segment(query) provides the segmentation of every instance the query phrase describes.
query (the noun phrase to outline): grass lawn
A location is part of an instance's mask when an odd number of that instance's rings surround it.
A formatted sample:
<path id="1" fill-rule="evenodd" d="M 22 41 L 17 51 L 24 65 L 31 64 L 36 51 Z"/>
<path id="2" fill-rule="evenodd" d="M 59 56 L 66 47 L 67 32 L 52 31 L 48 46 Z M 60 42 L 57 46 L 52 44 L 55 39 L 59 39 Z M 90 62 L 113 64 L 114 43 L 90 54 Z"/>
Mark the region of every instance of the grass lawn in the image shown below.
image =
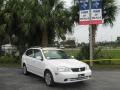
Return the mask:
<path id="1" fill-rule="evenodd" d="M 108 56 L 108 58 L 119 59 L 120 59 L 120 49 L 103 49 L 102 52 L 104 56 L 105 54 L 106 59 Z"/>
<path id="2" fill-rule="evenodd" d="M 103 59 L 108 59 L 104 61 L 104 60 L 99 61 L 102 63 L 109 64 L 111 64 L 120 65 L 120 49 L 103 49 L 101 52 L 104 57 L 105 58 L 100 58 Z M 64 50 L 67 54 L 71 56 L 75 56 L 76 57 L 80 50 L 81 49 L 75 48 L 71 48 L 73 49 L 64 49 Z M 119 60 L 116 60 L 117 59 Z"/>
<path id="3" fill-rule="evenodd" d="M 120 70 L 120 65 L 98 65 L 94 64 L 93 67 L 90 68 L 93 70 Z"/>
<path id="4" fill-rule="evenodd" d="M 105 59 L 107 58 L 108 60 L 109 58 L 112 59 L 110 58 L 116 59 L 120 59 L 120 49 L 103 49 L 101 53 L 104 55 Z M 80 49 L 76 48 L 73 48 L 69 49 L 64 49 L 65 52 L 71 56 L 75 56 L 79 53 Z"/>
<path id="5" fill-rule="evenodd" d="M 20 64 L 16 63 L 0 63 L 0 67 L 9 67 L 7 68 L 11 67 L 20 68 L 22 66 Z"/>

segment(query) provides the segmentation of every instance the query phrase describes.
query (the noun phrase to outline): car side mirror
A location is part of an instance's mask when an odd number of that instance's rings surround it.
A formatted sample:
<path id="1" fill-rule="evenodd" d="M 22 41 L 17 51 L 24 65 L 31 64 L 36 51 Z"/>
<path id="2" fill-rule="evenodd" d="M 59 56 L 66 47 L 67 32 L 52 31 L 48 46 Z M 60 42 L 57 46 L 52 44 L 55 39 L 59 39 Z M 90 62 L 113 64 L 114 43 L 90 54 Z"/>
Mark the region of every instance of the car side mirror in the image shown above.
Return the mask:
<path id="1" fill-rule="evenodd" d="M 37 60 L 41 60 L 42 62 L 43 58 L 41 56 L 37 56 L 36 58 Z"/>

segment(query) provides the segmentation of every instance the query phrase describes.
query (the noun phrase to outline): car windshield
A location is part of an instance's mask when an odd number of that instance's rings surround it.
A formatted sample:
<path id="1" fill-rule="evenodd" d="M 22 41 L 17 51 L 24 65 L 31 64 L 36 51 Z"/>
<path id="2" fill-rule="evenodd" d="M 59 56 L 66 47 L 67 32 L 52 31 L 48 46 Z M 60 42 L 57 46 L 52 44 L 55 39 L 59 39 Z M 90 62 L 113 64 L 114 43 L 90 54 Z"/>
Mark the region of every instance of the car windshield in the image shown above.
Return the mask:
<path id="1" fill-rule="evenodd" d="M 60 50 L 43 50 L 43 51 L 45 58 L 50 59 L 68 59 L 69 57 L 68 56 L 64 51 Z"/>

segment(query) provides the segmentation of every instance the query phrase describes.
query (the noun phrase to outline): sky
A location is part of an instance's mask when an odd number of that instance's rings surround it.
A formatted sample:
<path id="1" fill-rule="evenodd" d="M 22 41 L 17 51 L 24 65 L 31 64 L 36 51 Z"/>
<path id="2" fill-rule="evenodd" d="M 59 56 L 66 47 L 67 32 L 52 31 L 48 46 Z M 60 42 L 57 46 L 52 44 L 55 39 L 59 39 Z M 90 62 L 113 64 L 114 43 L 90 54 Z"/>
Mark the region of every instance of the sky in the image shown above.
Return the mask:
<path id="1" fill-rule="evenodd" d="M 101 25 L 99 25 L 96 35 L 96 42 L 100 42 L 104 41 L 102 42 L 107 41 L 114 41 L 118 38 L 116 37 L 120 37 L 120 11 L 116 17 L 116 21 L 114 22 L 114 26 L 113 27 Z M 76 26 L 73 30 L 75 32 L 71 35 L 67 35 L 68 38 L 75 38 L 77 42 L 81 43 L 82 42 L 88 43 L 89 41 L 89 35 L 88 26 L 84 25 L 86 26 L 80 25 Z M 67 7 L 70 7 L 72 3 L 72 0 L 64 0 Z M 120 5 L 120 0 L 116 0 L 117 5 Z"/>

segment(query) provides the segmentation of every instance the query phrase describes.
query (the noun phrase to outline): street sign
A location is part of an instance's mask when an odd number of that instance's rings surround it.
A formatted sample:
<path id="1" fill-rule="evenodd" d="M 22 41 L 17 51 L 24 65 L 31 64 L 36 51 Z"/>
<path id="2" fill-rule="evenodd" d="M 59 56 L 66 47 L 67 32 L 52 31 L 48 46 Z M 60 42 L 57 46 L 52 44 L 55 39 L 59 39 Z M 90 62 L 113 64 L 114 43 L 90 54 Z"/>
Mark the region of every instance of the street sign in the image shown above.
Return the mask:
<path id="1" fill-rule="evenodd" d="M 91 19 L 90 24 L 102 24 L 102 4 L 101 0 L 92 0 L 91 7 Z"/>
<path id="2" fill-rule="evenodd" d="M 80 0 L 80 19 L 79 17 L 80 21 L 80 25 L 89 25 L 90 34 L 89 39 L 90 37 L 90 66 L 93 66 L 92 59 L 93 61 L 93 39 L 92 32 L 93 34 L 92 28 L 92 24 L 102 24 L 102 0 Z"/>
<path id="3" fill-rule="evenodd" d="M 98 24 L 102 24 L 102 4 L 101 0 L 80 0 L 80 19 L 79 17 L 80 21 L 80 25 L 85 25 Z M 91 4 L 88 3 L 91 1 Z"/>
<path id="4" fill-rule="evenodd" d="M 80 21 L 80 25 L 88 25 L 89 23 L 90 18 L 89 13 L 90 13 L 89 10 L 89 0 L 80 0 L 80 19 L 79 17 Z"/>

